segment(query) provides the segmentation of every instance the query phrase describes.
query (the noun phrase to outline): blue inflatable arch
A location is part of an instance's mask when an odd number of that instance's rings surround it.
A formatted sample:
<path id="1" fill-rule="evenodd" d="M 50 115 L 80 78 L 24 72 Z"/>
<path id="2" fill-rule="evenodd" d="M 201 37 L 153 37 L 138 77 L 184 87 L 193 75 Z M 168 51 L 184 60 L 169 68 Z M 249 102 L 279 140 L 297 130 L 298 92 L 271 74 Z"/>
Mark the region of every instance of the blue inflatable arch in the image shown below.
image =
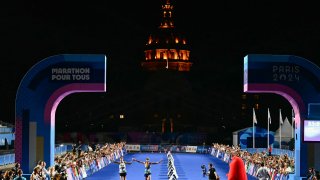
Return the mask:
<path id="1" fill-rule="evenodd" d="M 290 55 L 260 55 L 254 54 L 252 55 L 247 55 L 244 59 L 244 92 L 253 93 L 274 93 L 282 96 L 288 100 L 294 109 L 295 115 L 295 178 L 300 179 L 307 176 L 308 167 L 315 167 L 316 165 L 315 159 L 319 159 L 319 154 L 315 153 L 315 146 L 319 146 L 319 142 L 308 143 L 304 141 L 303 136 L 304 120 L 319 120 L 320 118 L 319 114 L 320 92 L 320 70 L 318 66 L 303 58 Z"/>
<path id="2" fill-rule="evenodd" d="M 54 165 L 55 135 L 55 115 L 57 107 L 63 98 L 72 93 L 85 92 L 106 92 L 106 55 L 85 55 L 81 54 L 67 55 L 58 55 L 46 58 L 38 63 L 29 70 L 22 80 L 18 89 L 16 97 L 16 127 L 15 154 L 16 162 L 20 162 L 24 172 L 32 172 L 33 168 L 39 160 L 44 160 L 50 166 Z"/>

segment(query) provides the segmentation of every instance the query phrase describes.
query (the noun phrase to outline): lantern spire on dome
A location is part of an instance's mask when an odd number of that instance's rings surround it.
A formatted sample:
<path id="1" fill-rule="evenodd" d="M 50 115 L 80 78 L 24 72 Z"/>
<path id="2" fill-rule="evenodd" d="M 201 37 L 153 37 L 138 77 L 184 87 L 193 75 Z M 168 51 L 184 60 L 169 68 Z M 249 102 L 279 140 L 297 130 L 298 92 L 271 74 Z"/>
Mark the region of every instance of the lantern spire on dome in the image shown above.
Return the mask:
<path id="1" fill-rule="evenodd" d="M 162 17 L 161 22 L 159 28 L 174 28 L 174 23 L 172 17 L 173 9 L 173 5 L 171 5 L 170 0 L 166 0 L 166 4 L 162 5 Z"/>
<path id="2" fill-rule="evenodd" d="M 146 44 L 144 54 L 145 52 L 145 59 L 141 63 L 143 69 L 150 71 L 157 71 L 166 70 L 173 71 L 182 71 L 186 72 L 190 71 L 192 64 L 189 58 L 190 56 L 190 46 L 187 44 L 186 39 L 181 33 L 176 32 L 173 21 L 172 14 L 173 10 L 173 6 L 169 0 L 162 0 L 163 4 L 161 5 L 162 13 L 161 22 L 159 27 L 156 31 L 149 35 Z"/>

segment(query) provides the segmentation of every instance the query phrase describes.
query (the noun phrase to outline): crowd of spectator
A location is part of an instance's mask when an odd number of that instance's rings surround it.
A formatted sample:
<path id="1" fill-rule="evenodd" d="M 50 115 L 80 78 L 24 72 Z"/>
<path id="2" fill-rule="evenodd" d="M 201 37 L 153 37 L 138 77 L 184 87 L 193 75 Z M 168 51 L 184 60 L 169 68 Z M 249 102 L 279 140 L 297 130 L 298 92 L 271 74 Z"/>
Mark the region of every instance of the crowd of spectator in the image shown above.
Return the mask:
<path id="1" fill-rule="evenodd" d="M 112 143 L 114 144 L 107 143 L 103 145 L 98 145 L 94 148 L 90 147 L 86 151 L 82 151 L 79 147 L 70 152 L 55 157 L 54 161 L 54 165 L 50 167 L 46 167 L 46 162 L 41 160 L 37 164 L 34 168 L 30 176 L 30 180 L 67 180 L 69 175 L 74 176 L 70 179 L 84 179 L 90 174 L 94 173 L 103 167 L 107 164 L 109 164 L 124 154 L 120 154 L 124 148 L 126 143 L 124 142 L 120 142 L 118 143 Z M 15 167 L 13 169 L 3 172 L 0 176 L 0 180 L 15 180 L 24 179 L 22 170 L 20 168 L 20 164 L 16 163 Z"/>
<path id="2" fill-rule="evenodd" d="M 0 171 L 0 180 L 26 180 L 26 178 L 22 176 L 23 174 L 23 172 L 21 168 L 20 163 L 15 163 L 14 167 L 11 169 L 4 171 Z"/>
<path id="3" fill-rule="evenodd" d="M 286 179 L 290 173 L 294 173 L 294 159 L 290 158 L 287 154 L 281 155 L 269 155 L 268 150 L 259 153 L 255 153 L 251 154 L 245 150 L 241 150 L 239 146 L 232 146 L 214 143 L 212 146 L 213 152 L 212 150 L 212 155 L 222 159 L 226 162 L 230 162 L 233 153 L 239 154 L 237 155 L 242 158 L 245 164 L 245 169 L 248 174 L 260 178 L 264 178 L 261 176 L 268 176 L 265 178 L 274 179 Z"/>

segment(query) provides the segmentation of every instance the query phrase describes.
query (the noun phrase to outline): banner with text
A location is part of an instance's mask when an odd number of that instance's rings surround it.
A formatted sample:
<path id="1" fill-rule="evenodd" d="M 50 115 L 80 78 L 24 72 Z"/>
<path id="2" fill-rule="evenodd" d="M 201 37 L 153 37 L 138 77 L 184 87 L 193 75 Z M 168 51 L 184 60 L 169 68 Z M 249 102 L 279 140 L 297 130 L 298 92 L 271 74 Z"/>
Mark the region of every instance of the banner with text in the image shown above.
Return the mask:
<path id="1" fill-rule="evenodd" d="M 126 144 L 125 147 L 127 151 L 140 151 L 140 145 L 134 145 Z"/>
<path id="2" fill-rule="evenodd" d="M 158 145 L 141 145 L 141 151 L 158 151 Z"/>
<path id="3" fill-rule="evenodd" d="M 186 146 L 186 152 L 196 153 L 197 151 L 197 146 Z"/>

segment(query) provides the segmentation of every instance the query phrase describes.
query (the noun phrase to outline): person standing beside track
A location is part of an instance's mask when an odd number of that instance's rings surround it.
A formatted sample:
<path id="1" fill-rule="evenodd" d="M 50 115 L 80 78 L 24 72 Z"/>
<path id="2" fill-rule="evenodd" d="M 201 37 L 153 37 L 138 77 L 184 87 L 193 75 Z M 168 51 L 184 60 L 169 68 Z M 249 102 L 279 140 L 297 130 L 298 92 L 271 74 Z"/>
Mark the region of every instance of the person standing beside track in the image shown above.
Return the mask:
<path id="1" fill-rule="evenodd" d="M 248 179 L 247 176 L 243 160 L 242 159 L 240 156 L 240 152 L 236 151 L 234 152 L 232 152 L 232 159 L 229 165 L 229 173 L 227 174 L 228 180 L 246 180 Z"/>
<path id="2" fill-rule="evenodd" d="M 120 180 L 126 180 L 127 171 L 126 170 L 126 164 L 132 164 L 132 162 L 128 162 L 124 161 L 122 156 L 121 155 L 120 160 L 119 162 L 113 161 L 113 163 L 119 164 L 119 170 Z"/>
<path id="3" fill-rule="evenodd" d="M 137 160 L 138 159 L 133 158 L 133 161 L 135 161 L 139 163 L 144 164 L 145 168 L 144 177 L 145 175 L 145 180 L 151 180 L 151 164 L 158 164 L 162 162 L 162 158 L 160 161 L 156 162 L 152 162 L 148 161 L 151 160 L 147 157 L 145 162 Z"/>
<path id="4" fill-rule="evenodd" d="M 219 180 L 220 178 L 217 173 L 215 169 L 216 168 L 214 168 L 212 163 L 210 163 L 209 166 L 208 172 L 207 173 L 209 180 Z"/>

